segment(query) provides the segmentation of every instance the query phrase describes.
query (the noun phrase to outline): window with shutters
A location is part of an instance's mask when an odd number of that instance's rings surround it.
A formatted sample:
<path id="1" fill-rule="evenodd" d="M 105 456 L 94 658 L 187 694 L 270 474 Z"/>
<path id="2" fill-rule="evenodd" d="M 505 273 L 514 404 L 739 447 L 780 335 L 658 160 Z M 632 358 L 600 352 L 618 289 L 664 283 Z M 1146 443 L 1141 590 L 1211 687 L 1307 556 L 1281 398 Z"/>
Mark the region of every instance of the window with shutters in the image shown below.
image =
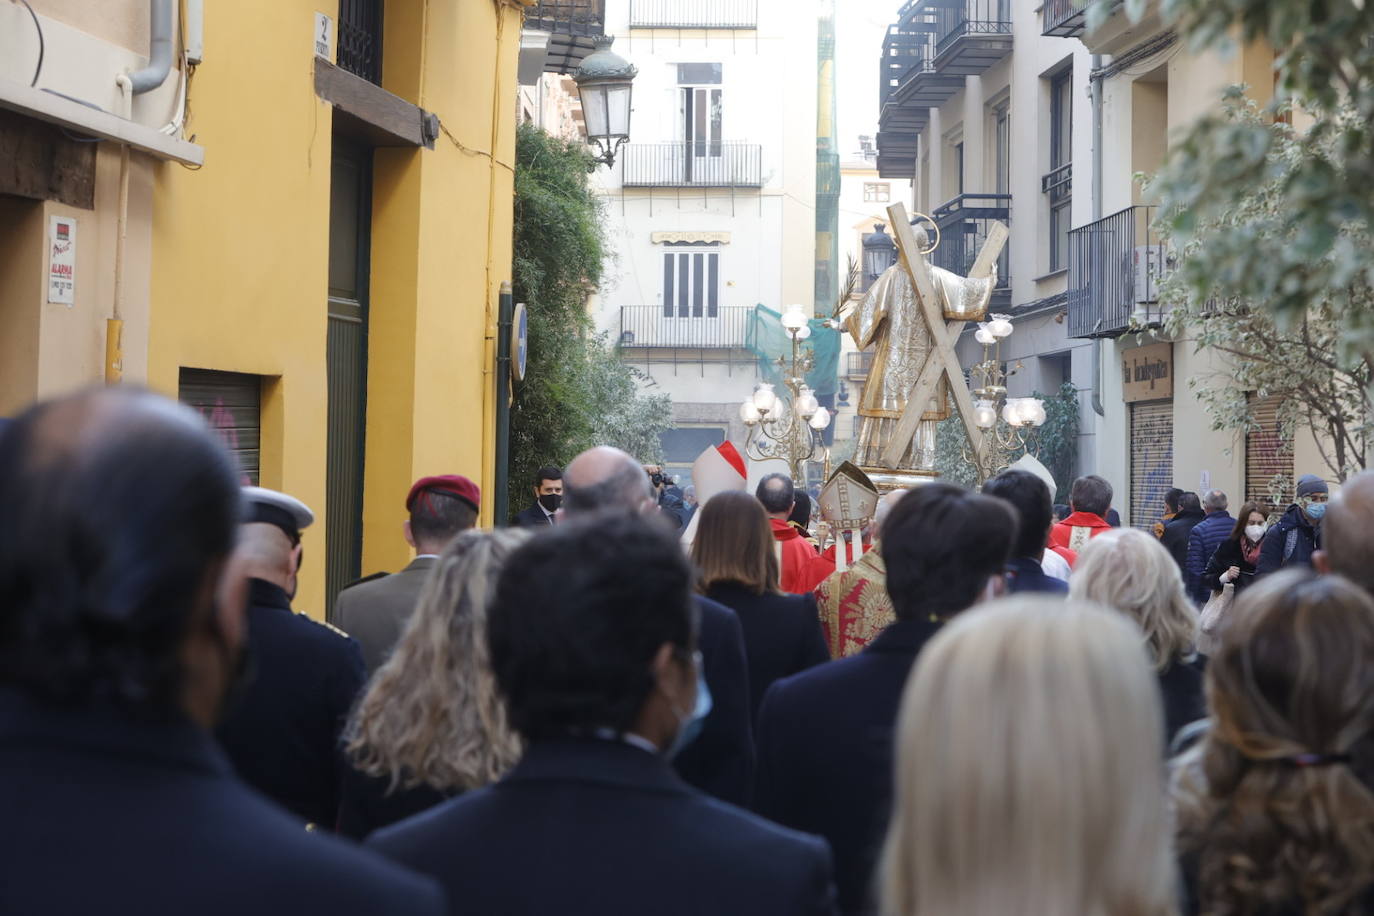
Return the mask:
<path id="1" fill-rule="evenodd" d="M 259 484 L 261 437 L 261 376 L 248 374 L 201 369 L 181 368 L 179 378 L 179 399 L 199 412 L 216 435 L 234 456 L 241 471 L 241 483 L 255 485 Z"/>
<path id="2" fill-rule="evenodd" d="M 663 271 L 663 316 L 670 318 L 714 318 L 719 316 L 720 284 L 720 253 L 718 249 L 687 248 L 676 249 L 670 248 L 664 252 Z"/>
<path id="3" fill-rule="evenodd" d="M 1130 406 L 1130 524 L 1135 528 L 1150 529 L 1163 513 L 1163 498 L 1166 491 L 1173 486 L 1173 400 L 1133 402 Z"/>
<path id="4" fill-rule="evenodd" d="M 1245 498 L 1270 504 L 1275 511 L 1282 511 L 1292 500 L 1295 471 L 1292 441 L 1283 437 L 1279 421 L 1279 407 L 1282 399 L 1274 397 L 1260 399 L 1251 394 L 1249 398 L 1254 424 L 1246 433 L 1245 452 L 1246 461 Z"/>

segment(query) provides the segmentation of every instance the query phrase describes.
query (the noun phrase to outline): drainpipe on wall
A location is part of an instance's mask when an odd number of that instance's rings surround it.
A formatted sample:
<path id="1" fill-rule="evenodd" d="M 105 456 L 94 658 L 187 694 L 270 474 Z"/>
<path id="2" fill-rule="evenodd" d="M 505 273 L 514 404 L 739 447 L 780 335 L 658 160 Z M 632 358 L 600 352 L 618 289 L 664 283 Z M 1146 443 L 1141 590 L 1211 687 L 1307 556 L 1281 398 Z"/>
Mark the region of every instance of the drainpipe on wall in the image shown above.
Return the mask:
<path id="1" fill-rule="evenodd" d="M 135 95 L 144 93 L 160 87 L 166 79 L 170 71 L 173 47 L 172 34 L 172 0 L 150 0 L 150 60 L 147 66 L 130 74 L 131 92 Z"/>
<path id="2" fill-rule="evenodd" d="M 510 410 L 511 390 L 511 350 L 514 310 L 512 288 L 510 282 L 503 282 L 500 288 L 495 362 L 496 412 L 496 430 L 492 526 L 499 527 L 506 525 L 509 519 L 508 504 Z"/>
<path id="3" fill-rule="evenodd" d="M 1092 218 L 1094 222 L 1102 218 L 1103 202 L 1103 183 L 1102 174 L 1103 154 L 1102 150 L 1103 134 L 1103 98 L 1102 55 L 1093 55 L 1090 82 L 1092 97 L 1093 148 L 1092 157 L 1093 170 L 1092 187 Z M 1094 411 L 1099 417 L 1106 416 L 1102 399 L 1102 338 L 1095 336 L 1093 344 L 1093 381 L 1091 404 Z M 1099 319 L 1095 332 L 1100 329 L 1103 320 Z"/>

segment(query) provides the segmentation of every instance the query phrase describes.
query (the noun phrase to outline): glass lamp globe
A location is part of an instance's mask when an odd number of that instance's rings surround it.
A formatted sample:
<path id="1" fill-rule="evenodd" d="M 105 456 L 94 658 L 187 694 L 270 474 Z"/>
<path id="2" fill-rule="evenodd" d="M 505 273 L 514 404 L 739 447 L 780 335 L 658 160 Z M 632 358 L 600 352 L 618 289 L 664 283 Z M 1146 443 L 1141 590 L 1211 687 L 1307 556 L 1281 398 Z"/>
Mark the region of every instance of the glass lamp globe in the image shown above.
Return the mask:
<path id="1" fill-rule="evenodd" d="M 828 427 L 831 418 L 829 411 L 822 406 L 817 408 L 810 420 L 809 423 L 812 428 L 818 431 L 824 430 Z"/>
<path id="2" fill-rule="evenodd" d="M 816 413 L 819 407 L 818 402 L 810 388 L 803 386 L 800 390 L 799 394 L 795 402 L 795 408 L 798 414 L 803 418 L 808 419 Z"/>
<path id="3" fill-rule="evenodd" d="M 761 415 L 772 411 L 777 405 L 777 398 L 771 384 L 763 383 L 754 391 L 751 399 L 754 406 Z"/>
<path id="4" fill-rule="evenodd" d="M 974 424 L 983 429 L 990 429 L 995 426 L 997 418 L 997 412 L 993 403 L 985 399 L 980 399 L 974 405 Z"/>
<path id="5" fill-rule="evenodd" d="M 977 331 L 974 336 L 977 343 L 985 346 L 989 346 L 995 343 L 997 339 L 991 332 L 986 323 L 980 323 Z"/>
<path id="6" fill-rule="evenodd" d="M 1026 413 L 1028 421 L 1035 427 L 1040 427 L 1046 422 L 1047 418 L 1044 401 L 1039 398 L 1026 398 Z"/>
<path id="7" fill-rule="evenodd" d="M 994 338 L 1001 339 L 1010 336 L 1013 332 L 1014 328 L 1011 322 L 1010 317 L 1006 315 L 994 314 L 989 322 L 987 322 L 987 328 Z"/>
<path id="8" fill-rule="evenodd" d="M 812 332 L 808 322 L 795 331 L 795 335 L 798 340 L 804 340 L 810 337 Z"/>
<path id="9" fill-rule="evenodd" d="M 808 319 L 801 305 L 795 304 L 786 307 L 781 317 L 781 322 L 784 328 L 794 333 L 807 326 Z"/>
<path id="10" fill-rule="evenodd" d="M 748 426 L 752 426 L 758 423 L 761 419 L 761 415 L 752 398 L 748 398 L 742 403 L 740 409 L 740 416 L 743 422 Z"/>

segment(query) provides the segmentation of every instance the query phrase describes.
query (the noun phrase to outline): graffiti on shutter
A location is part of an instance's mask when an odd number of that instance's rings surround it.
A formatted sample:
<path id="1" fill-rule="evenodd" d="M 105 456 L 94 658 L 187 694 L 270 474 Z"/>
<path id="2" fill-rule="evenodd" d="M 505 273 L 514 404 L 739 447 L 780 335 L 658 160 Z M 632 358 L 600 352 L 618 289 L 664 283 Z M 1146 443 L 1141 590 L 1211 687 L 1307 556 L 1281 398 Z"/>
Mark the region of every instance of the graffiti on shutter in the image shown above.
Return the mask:
<path id="1" fill-rule="evenodd" d="M 1163 512 L 1163 498 L 1166 491 L 1173 486 L 1173 400 L 1130 403 L 1130 524 L 1134 527 L 1150 531 Z"/>
<path id="2" fill-rule="evenodd" d="M 1281 512 L 1291 503 L 1294 476 L 1293 442 L 1282 437 L 1279 422 L 1280 398 L 1274 397 L 1260 399 L 1250 394 L 1250 408 L 1255 424 L 1246 432 L 1245 451 L 1246 458 L 1245 499 L 1270 504 L 1275 512 Z"/>
<path id="3" fill-rule="evenodd" d="M 241 483 L 255 485 L 259 483 L 261 417 L 261 377 L 257 375 L 209 370 L 181 368 L 179 382 L 179 399 L 199 412 L 209 426 L 234 456 L 240 469 Z"/>

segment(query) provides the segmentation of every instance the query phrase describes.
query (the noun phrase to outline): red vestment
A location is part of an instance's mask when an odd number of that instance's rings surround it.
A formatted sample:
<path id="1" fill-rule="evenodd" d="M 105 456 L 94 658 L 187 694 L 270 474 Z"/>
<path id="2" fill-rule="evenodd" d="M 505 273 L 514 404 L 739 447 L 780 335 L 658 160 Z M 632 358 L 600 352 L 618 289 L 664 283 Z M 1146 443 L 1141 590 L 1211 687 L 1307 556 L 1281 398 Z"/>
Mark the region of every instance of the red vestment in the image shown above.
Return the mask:
<path id="1" fill-rule="evenodd" d="M 857 560 L 853 566 L 826 579 L 815 591 L 824 633 L 832 658 L 846 657 L 862 650 L 874 637 L 896 619 L 886 587 L 884 562 L 878 550 L 870 550 Z"/>
<path id="2" fill-rule="evenodd" d="M 834 571 L 834 565 L 820 557 L 808 541 L 802 537 L 798 530 L 784 521 L 770 518 L 770 524 L 780 551 L 780 567 L 781 577 L 780 586 L 785 593 L 805 594 L 813 591 L 817 585 Z"/>
<path id="3" fill-rule="evenodd" d="M 1049 539 L 1049 547 L 1067 548 L 1076 552 L 1081 550 L 1089 540 L 1111 529 L 1110 525 L 1100 516 L 1082 511 L 1071 514 L 1052 528 Z"/>

